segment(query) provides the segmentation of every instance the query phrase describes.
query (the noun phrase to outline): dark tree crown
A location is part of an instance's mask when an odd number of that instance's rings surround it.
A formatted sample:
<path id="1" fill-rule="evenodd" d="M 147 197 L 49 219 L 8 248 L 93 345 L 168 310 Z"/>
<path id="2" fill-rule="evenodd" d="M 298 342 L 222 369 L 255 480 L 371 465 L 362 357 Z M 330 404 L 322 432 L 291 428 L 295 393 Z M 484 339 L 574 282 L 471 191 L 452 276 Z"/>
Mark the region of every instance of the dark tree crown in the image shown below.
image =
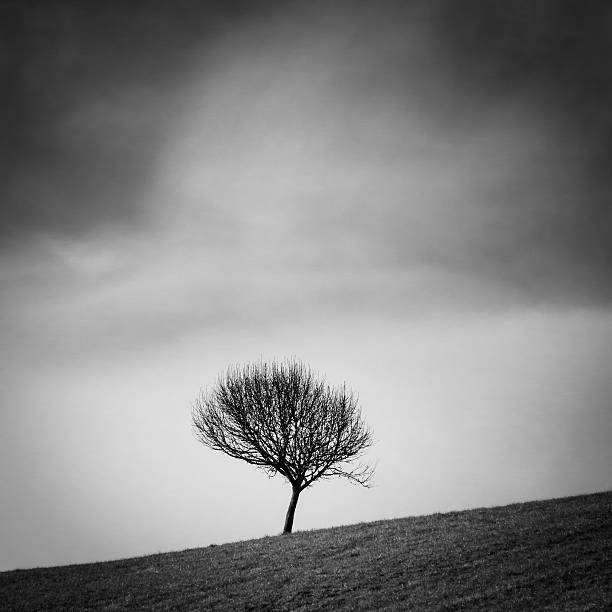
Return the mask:
<path id="1" fill-rule="evenodd" d="M 344 385 L 333 389 L 322 379 L 315 377 L 311 369 L 298 360 L 288 360 L 283 362 L 259 363 L 230 367 L 209 392 L 201 392 L 193 405 L 192 416 L 195 435 L 206 446 L 261 468 L 271 475 L 280 472 L 297 490 L 303 490 L 316 480 L 336 476 L 343 477 L 368 487 L 374 469 L 367 466 L 350 467 L 349 462 L 359 458 L 372 443 L 372 435 L 362 419 L 356 396 Z"/>

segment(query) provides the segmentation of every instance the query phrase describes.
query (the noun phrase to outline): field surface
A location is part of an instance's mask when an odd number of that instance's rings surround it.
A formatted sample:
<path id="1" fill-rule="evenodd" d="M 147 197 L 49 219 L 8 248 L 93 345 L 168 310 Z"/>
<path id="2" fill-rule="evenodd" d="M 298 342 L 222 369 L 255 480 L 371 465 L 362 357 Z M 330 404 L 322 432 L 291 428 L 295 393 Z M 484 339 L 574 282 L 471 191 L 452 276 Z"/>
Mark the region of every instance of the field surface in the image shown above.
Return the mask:
<path id="1" fill-rule="evenodd" d="M 612 492 L 575 497 L 377 522 L 320 530 L 111 562 L 0 572 L 0 610 L 7 610 L 356 610 L 451 610 L 468 609 L 491 610 L 612 610 Z"/>

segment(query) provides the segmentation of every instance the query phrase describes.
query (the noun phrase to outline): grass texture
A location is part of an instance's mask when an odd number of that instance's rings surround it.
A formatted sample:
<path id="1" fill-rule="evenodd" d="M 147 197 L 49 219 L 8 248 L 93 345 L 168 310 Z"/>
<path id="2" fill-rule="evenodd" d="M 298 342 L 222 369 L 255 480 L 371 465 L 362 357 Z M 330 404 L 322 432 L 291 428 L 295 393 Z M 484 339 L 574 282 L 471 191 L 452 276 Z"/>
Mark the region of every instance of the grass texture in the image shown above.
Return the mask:
<path id="1" fill-rule="evenodd" d="M 590 495 L 361 524 L 274 537 L 109 562 L 0 572 L 0 610 L 359 610 L 612 610 L 612 491 Z"/>

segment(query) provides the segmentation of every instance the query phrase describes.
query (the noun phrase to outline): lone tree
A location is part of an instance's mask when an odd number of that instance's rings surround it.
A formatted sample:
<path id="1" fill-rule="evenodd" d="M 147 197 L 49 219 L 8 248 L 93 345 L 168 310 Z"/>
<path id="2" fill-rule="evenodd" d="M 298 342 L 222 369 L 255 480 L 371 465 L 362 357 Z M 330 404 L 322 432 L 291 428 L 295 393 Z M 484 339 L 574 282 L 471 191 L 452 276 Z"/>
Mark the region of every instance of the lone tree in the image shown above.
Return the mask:
<path id="1" fill-rule="evenodd" d="M 366 465 L 352 467 L 348 464 L 361 456 L 364 450 L 372 444 L 372 433 L 362 420 L 356 396 L 344 386 L 333 388 L 314 375 L 310 368 L 295 359 L 282 362 L 258 363 L 230 367 L 209 392 L 201 392 L 192 409 L 194 433 L 200 442 L 211 448 L 261 468 L 270 476 L 280 473 L 292 485 L 292 495 L 286 515 L 283 533 L 291 533 L 296 507 L 300 493 L 319 479 L 339 476 L 368 487 L 374 470 Z"/>

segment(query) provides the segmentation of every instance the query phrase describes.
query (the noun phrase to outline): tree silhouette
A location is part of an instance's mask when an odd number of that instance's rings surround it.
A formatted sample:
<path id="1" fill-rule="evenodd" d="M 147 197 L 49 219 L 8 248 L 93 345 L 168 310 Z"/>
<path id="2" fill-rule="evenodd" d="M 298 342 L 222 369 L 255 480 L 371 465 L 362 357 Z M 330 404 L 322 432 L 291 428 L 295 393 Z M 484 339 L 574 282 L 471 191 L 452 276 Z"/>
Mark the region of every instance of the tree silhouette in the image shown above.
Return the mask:
<path id="1" fill-rule="evenodd" d="M 199 441 L 210 448 L 242 460 L 263 470 L 270 476 L 280 473 L 292 485 L 292 495 L 286 515 L 283 533 L 291 533 L 296 507 L 300 493 L 317 480 L 338 476 L 368 487 L 374 470 L 365 464 L 351 467 L 350 463 L 360 457 L 365 449 L 372 444 L 372 433 L 362 420 L 356 396 L 345 385 L 333 389 L 324 380 L 315 376 L 311 369 L 298 360 L 293 359 L 282 362 L 258 363 L 230 367 L 210 391 L 200 393 L 192 408 L 192 417 L 194 432 Z"/>

